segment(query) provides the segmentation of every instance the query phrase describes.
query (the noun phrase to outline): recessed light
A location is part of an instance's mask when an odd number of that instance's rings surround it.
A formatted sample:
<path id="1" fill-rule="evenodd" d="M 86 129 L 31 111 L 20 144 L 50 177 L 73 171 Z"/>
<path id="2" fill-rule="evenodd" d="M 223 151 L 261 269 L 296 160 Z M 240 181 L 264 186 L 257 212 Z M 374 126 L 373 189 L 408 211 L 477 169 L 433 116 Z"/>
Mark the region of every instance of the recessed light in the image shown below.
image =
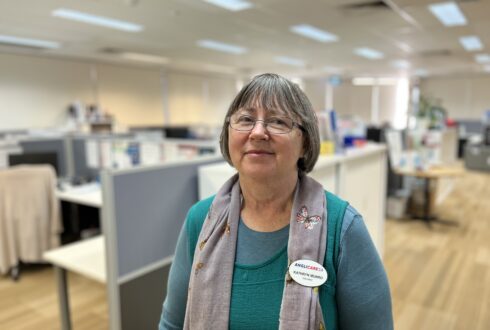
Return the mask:
<path id="1" fill-rule="evenodd" d="M 0 35 L 0 43 L 7 44 L 25 46 L 31 47 L 42 48 L 56 49 L 61 47 L 60 43 L 58 42 L 38 39 L 26 38 L 7 35 Z"/>
<path id="2" fill-rule="evenodd" d="M 304 67 L 306 64 L 303 60 L 295 58 L 284 56 L 277 56 L 276 58 L 275 56 L 275 61 L 279 63 L 288 65 L 300 67 Z"/>
<path id="3" fill-rule="evenodd" d="M 420 68 L 420 69 L 415 70 L 414 74 L 417 76 L 423 77 L 427 77 L 429 74 L 428 70 Z"/>
<path id="4" fill-rule="evenodd" d="M 241 0 L 203 0 L 206 2 L 219 7 L 232 11 L 239 11 L 251 8 L 255 5 L 247 1 Z"/>
<path id="5" fill-rule="evenodd" d="M 197 43 L 198 46 L 204 48 L 211 49 L 217 51 L 234 54 L 237 55 L 242 54 L 248 51 L 246 48 L 241 46 L 229 44 L 213 40 L 205 39 L 203 40 L 198 40 Z"/>
<path id="6" fill-rule="evenodd" d="M 382 52 L 369 48 L 364 47 L 360 48 L 357 48 L 354 50 L 354 54 L 368 59 L 375 60 L 384 58 L 384 54 Z"/>
<path id="7" fill-rule="evenodd" d="M 139 53 L 129 52 L 124 52 L 120 54 L 120 57 L 125 59 L 149 63 L 161 64 L 165 64 L 169 62 L 168 58 L 152 55 Z"/>
<path id="8" fill-rule="evenodd" d="M 300 35 L 317 41 L 326 43 L 338 41 L 339 37 L 327 31 L 322 30 L 310 25 L 306 24 L 291 26 L 290 29 L 292 32 Z"/>
<path id="9" fill-rule="evenodd" d="M 406 69 L 410 68 L 411 65 L 410 62 L 409 62 L 405 60 L 393 60 L 395 61 L 391 61 L 391 65 L 396 68 L 401 69 Z"/>
<path id="10" fill-rule="evenodd" d="M 488 54 L 478 54 L 474 56 L 476 57 L 475 58 L 476 62 L 481 63 L 479 64 L 486 63 L 490 63 L 490 55 Z"/>
<path id="11" fill-rule="evenodd" d="M 436 16 L 442 24 L 449 27 L 452 26 L 462 26 L 467 24 L 466 18 L 462 12 L 457 4 L 453 2 L 443 2 L 429 5 L 428 7 L 432 14 Z"/>
<path id="12" fill-rule="evenodd" d="M 464 36 L 459 38 L 459 40 L 462 46 L 468 51 L 476 51 L 481 50 L 484 48 L 482 43 L 479 37 L 477 36 Z"/>
<path id="13" fill-rule="evenodd" d="M 106 17 L 94 15 L 73 10 L 61 8 L 53 11 L 52 16 L 70 20 L 76 21 L 93 25 L 100 26 L 120 30 L 127 32 L 138 32 L 143 31 L 144 27 L 140 25 L 124 21 Z"/>

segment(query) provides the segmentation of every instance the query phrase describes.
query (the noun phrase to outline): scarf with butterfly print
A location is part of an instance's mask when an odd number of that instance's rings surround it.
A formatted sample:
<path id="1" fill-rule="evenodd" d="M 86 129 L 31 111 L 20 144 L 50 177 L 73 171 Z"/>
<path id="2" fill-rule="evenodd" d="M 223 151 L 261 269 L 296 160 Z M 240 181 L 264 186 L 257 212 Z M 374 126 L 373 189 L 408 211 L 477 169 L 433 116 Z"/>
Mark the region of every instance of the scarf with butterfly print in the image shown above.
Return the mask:
<path id="1" fill-rule="evenodd" d="M 200 233 L 196 247 L 189 284 L 184 329 L 228 329 L 231 291 L 238 228 L 241 206 L 241 196 L 238 173 L 226 182 L 216 194 Z M 326 249 L 327 225 L 327 211 L 325 193 L 321 184 L 306 175 L 300 175 L 295 192 L 291 215 L 288 246 L 288 256 L 289 264 L 300 259 L 311 260 L 323 265 Z M 318 288 L 306 287 L 297 283 L 286 273 L 279 320 L 279 329 L 284 330 L 292 329 L 296 330 L 325 329 Z"/>

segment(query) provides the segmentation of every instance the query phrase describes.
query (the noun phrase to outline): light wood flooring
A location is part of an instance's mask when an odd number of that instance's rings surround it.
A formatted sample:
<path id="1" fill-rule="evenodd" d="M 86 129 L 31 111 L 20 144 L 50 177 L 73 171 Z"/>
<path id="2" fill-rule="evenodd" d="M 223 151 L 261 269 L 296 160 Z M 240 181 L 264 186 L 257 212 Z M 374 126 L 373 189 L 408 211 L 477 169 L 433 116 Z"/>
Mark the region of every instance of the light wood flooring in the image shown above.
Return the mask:
<path id="1" fill-rule="evenodd" d="M 391 285 L 396 330 L 467 330 L 490 330 L 490 174 L 469 172 L 458 180 L 452 192 L 436 210 L 441 218 L 459 221 L 459 227 L 436 225 L 431 229 L 419 221 L 388 220 L 386 226 L 385 265 Z M 8 278 L 0 276 L 0 329 L 18 330 L 41 329 L 60 329 L 59 320 L 56 283 L 53 270 L 48 267 L 24 270 L 19 282 L 14 283 Z M 108 313 L 104 285 L 70 273 L 69 278 L 73 328 L 79 330 L 108 329 Z"/>
<path id="2" fill-rule="evenodd" d="M 456 180 L 454 189 L 442 203 L 436 207 L 437 214 L 441 219 L 454 220 L 460 224 L 456 227 L 435 224 L 431 230 L 424 223 L 416 221 L 387 220 L 385 236 L 386 237 L 384 262 L 390 282 L 392 293 L 395 329 L 400 330 L 410 329 L 425 330 L 486 330 L 490 329 L 490 174 L 474 172 L 467 172 L 463 177 Z"/>

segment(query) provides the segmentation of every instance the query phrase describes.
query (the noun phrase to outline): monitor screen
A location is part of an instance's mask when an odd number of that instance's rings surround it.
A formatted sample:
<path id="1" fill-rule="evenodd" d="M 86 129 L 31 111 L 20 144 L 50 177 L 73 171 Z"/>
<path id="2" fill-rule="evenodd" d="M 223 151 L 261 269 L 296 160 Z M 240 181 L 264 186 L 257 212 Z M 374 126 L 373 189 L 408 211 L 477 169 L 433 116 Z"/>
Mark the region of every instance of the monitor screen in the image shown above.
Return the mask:
<path id="1" fill-rule="evenodd" d="M 9 166 L 24 164 L 49 164 L 55 169 L 57 176 L 59 172 L 58 167 L 57 154 L 52 152 L 48 153 L 33 153 L 13 154 L 9 155 Z"/>

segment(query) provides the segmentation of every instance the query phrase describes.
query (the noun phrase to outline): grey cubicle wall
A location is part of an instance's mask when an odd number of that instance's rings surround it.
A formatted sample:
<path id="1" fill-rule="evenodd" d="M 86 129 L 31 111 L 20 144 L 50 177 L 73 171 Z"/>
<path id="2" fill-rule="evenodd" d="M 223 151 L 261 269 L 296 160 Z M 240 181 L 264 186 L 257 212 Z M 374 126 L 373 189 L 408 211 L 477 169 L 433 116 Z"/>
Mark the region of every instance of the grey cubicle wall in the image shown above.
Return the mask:
<path id="1" fill-rule="evenodd" d="M 46 138 L 23 140 L 19 141 L 23 153 L 48 152 L 53 152 L 57 154 L 57 158 L 58 174 L 59 177 L 67 177 L 71 175 L 71 170 L 69 164 L 69 158 L 68 154 L 70 151 L 68 146 L 64 137 L 58 138 Z"/>
<path id="2" fill-rule="evenodd" d="M 167 276 L 179 233 L 189 207 L 198 201 L 198 166 L 223 161 L 222 157 L 206 157 L 198 160 L 168 164 L 147 168 L 102 172 L 102 181 L 104 205 L 102 210 L 104 234 L 106 238 L 107 278 L 111 329 L 156 329 L 166 291 Z"/>
<path id="3" fill-rule="evenodd" d="M 84 137 L 73 137 L 71 143 L 72 144 L 73 156 L 74 176 L 78 178 L 82 177 L 85 178 L 95 178 L 99 173 L 99 169 L 89 167 L 87 162 L 86 147 L 86 141 L 90 138 Z"/>

